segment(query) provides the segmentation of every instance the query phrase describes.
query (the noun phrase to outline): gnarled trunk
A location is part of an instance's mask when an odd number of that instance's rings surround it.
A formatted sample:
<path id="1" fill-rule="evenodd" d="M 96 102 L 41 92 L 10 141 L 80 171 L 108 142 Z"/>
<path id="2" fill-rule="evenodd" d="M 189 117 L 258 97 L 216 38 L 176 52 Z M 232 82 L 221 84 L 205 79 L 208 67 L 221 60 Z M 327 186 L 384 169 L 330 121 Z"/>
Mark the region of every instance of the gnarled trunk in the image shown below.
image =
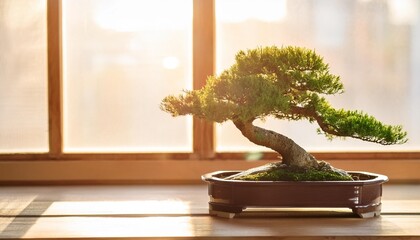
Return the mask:
<path id="1" fill-rule="evenodd" d="M 255 144 L 267 147 L 279 153 L 282 157 L 282 162 L 287 165 L 291 167 L 306 168 L 315 167 L 319 165 L 315 158 L 304 149 L 297 144 L 291 139 L 283 135 L 276 132 L 255 126 L 250 122 L 234 121 L 235 126 L 240 130 L 245 137 Z"/>
<path id="2" fill-rule="evenodd" d="M 282 157 L 282 163 L 272 163 L 248 170 L 228 177 L 227 179 L 239 179 L 244 176 L 262 172 L 267 172 L 276 169 L 283 168 L 286 166 L 292 169 L 306 170 L 313 169 L 338 173 L 338 174 L 347 178 L 351 179 L 350 175 L 345 171 L 333 167 L 329 164 L 323 161 L 319 161 L 291 139 L 283 135 L 273 131 L 258 127 L 253 125 L 252 121 L 246 122 L 236 120 L 238 121 L 234 121 L 235 126 L 240 130 L 245 137 L 255 144 L 267 147 L 279 153 Z"/>

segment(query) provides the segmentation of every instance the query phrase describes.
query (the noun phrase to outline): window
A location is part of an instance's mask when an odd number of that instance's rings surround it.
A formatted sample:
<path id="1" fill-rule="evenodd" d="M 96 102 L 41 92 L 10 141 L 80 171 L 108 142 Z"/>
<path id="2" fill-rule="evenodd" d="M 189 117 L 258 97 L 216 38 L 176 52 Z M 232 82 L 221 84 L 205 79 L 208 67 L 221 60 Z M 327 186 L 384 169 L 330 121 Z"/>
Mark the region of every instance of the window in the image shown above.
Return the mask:
<path id="1" fill-rule="evenodd" d="M 235 54 L 240 49 L 254 48 L 263 45 L 297 45 L 316 50 L 330 66 L 332 72 L 341 76 L 345 89 L 345 94 L 329 97 L 332 105 L 339 108 L 362 110 L 389 124 L 403 125 L 408 132 L 409 142 L 403 145 L 391 146 L 383 146 L 351 139 L 329 141 L 323 136 L 316 134 L 316 124 L 311 125 L 305 121 L 299 122 L 290 122 L 268 119 L 263 126 L 284 133 L 309 150 L 317 152 L 334 151 L 383 151 L 418 150 L 420 146 L 420 116 L 419 111 L 420 73 L 417 67 L 420 63 L 420 4 L 416 1 L 353 1 L 317 0 L 294 1 L 280 0 L 266 1 L 250 0 L 246 1 L 226 0 L 216 0 L 217 73 L 231 65 Z M 231 123 L 217 125 L 217 140 L 216 150 L 227 151 L 265 150 L 247 141 Z"/>
<path id="2" fill-rule="evenodd" d="M 48 122 L 47 99 L 47 73 L 46 34 L 46 16 L 45 1 L 0 0 L 0 53 L 0 107 L 0 153 L 29 152 L 48 152 Z M 22 8 L 22 4 L 26 4 L 26 8 Z"/>
<path id="3" fill-rule="evenodd" d="M 301 1 L 279 0 L 119 0 L 112 1 L 90 0 L 65 0 L 29 1 L 34 7 L 20 8 L 21 1 L 0 0 L 0 19 L 2 39 L 0 47 L 5 53 L 0 58 L 0 115 L 0 159 L 120 159 L 128 157 L 135 159 L 243 159 L 243 152 L 267 150 L 249 144 L 230 123 L 214 125 L 191 117 L 173 118 L 159 110 L 159 102 L 165 95 L 178 93 L 183 89 L 200 88 L 208 75 L 218 72 L 232 64 L 234 55 L 239 49 L 253 48 L 260 45 L 299 45 L 314 49 L 329 63 L 332 71 L 341 76 L 347 90 L 345 94 L 331 98 L 332 103 L 338 107 L 363 110 L 390 124 L 403 124 L 409 133 L 410 142 L 406 145 L 387 148 L 351 140 L 327 142 L 322 136 L 316 136 L 315 126 L 305 123 L 285 123 L 268 119 L 264 126 L 285 133 L 313 152 L 332 152 L 331 159 L 340 156 L 338 152 L 361 151 L 373 153 L 362 158 L 371 158 L 383 151 L 392 151 L 391 155 L 418 159 L 420 143 L 419 111 L 420 73 L 416 67 L 420 61 L 420 14 L 418 1 L 334 0 Z M 274 155 L 267 154 L 263 158 L 272 159 Z"/>
<path id="4" fill-rule="evenodd" d="M 186 89 L 192 89 L 192 2 L 183 0 L 123 0 L 107 1 L 89 0 L 63 1 L 62 11 L 63 45 L 63 104 L 64 152 L 192 152 L 192 117 L 174 119 L 159 109 L 159 103 L 165 96 Z"/>

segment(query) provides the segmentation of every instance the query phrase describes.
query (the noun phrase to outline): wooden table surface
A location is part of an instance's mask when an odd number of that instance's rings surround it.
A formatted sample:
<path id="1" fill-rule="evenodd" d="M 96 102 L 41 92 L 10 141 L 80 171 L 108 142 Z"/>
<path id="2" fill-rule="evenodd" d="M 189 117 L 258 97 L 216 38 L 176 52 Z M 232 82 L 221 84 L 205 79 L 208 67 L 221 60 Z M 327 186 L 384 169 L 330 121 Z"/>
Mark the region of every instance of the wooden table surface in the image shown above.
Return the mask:
<path id="1" fill-rule="evenodd" d="M 32 187 L 0 187 L 0 238 L 13 239 L 21 238 L 34 239 L 60 239 L 65 238 L 88 239 L 114 239 L 129 238 L 133 239 L 164 238 L 199 238 L 203 239 L 224 238 L 236 238 L 259 239 L 263 238 L 284 239 L 378 239 L 382 237 L 400 239 L 420 239 L 420 185 L 384 185 L 382 217 L 368 219 L 361 219 L 352 214 L 350 209 L 250 209 L 233 219 L 226 219 L 208 216 L 208 200 L 206 185 L 143 185 L 145 186 L 54 186 Z"/>

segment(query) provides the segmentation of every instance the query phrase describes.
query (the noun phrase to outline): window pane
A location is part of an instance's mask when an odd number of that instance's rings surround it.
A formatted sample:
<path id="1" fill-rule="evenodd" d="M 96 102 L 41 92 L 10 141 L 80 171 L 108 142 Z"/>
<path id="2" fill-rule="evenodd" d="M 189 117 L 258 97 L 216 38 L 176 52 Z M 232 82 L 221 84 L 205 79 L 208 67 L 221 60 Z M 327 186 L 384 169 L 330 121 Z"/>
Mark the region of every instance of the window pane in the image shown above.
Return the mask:
<path id="1" fill-rule="evenodd" d="M 64 147 L 66 152 L 119 152 L 192 151 L 192 118 L 174 118 L 159 109 L 160 101 L 167 95 L 175 93 L 182 89 L 192 89 L 192 1 L 178 0 L 117 0 L 111 1 L 89 0 L 69 0 L 63 2 L 63 32 L 64 110 Z"/>
<path id="2" fill-rule="evenodd" d="M 402 124 L 409 134 L 409 143 L 397 146 L 382 146 L 352 139 L 328 141 L 322 136 L 316 134 L 317 126 L 304 122 L 290 122 L 271 119 L 259 125 L 285 134 L 310 151 L 371 150 L 420 150 L 420 68 L 420 2 L 415 0 L 391 0 L 387 1 L 371 0 L 318 0 L 314 1 L 310 0 L 216 0 L 217 58 L 217 69 L 219 73 L 233 63 L 235 53 L 239 50 L 269 45 L 297 45 L 316 50 L 330 66 L 332 73 L 340 75 L 345 87 L 345 94 L 328 97 L 334 107 L 364 111 L 389 124 Z M 227 151 L 263 150 L 246 141 L 230 122 L 217 126 L 217 151 Z"/>
<path id="3" fill-rule="evenodd" d="M 41 0 L 0 0 L 0 115 L 0 152 L 4 153 L 25 152 L 48 152 L 48 125 L 47 94 L 47 63 L 46 40 L 46 2 Z"/>

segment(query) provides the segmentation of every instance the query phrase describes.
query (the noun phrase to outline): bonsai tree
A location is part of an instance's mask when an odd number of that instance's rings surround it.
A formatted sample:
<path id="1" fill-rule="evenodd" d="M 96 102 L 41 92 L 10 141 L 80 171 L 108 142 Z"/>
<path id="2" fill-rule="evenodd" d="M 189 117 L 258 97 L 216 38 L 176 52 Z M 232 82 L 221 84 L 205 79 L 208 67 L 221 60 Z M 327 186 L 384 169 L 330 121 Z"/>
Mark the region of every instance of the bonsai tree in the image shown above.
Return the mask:
<path id="1" fill-rule="evenodd" d="M 407 133 L 399 126 L 386 125 L 361 111 L 351 111 L 332 108 L 324 96 L 343 92 L 343 86 L 339 77 L 330 73 L 328 64 L 323 62 L 323 58 L 311 50 L 299 47 L 282 47 L 270 46 L 237 52 L 235 63 L 218 76 L 209 76 L 203 89 L 187 91 L 177 96 L 166 96 L 161 103 L 161 109 L 175 116 L 186 115 L 190 114 L 206 120 L 221 123 L 230 120 L 250 142 L 275 150 L 281 157 L 282 161 L 251 169 L 229 177 L 230 179 L 255 180 L 352 180 L 351 176 L 344 171 L 333 167 L 324 161 L 319 161 L 294 141 L 286 136 L 279 133 L 256 126 L 252 123 L 257 119 L 264 119 L 269 116 L 283 120 L 306 120 L 319 125 L 318 133 L 323 134 L 329 139 L 336 137 L 349 137 L 385 145 L 401 144 L 407 141 L 406 137 Z"/>

